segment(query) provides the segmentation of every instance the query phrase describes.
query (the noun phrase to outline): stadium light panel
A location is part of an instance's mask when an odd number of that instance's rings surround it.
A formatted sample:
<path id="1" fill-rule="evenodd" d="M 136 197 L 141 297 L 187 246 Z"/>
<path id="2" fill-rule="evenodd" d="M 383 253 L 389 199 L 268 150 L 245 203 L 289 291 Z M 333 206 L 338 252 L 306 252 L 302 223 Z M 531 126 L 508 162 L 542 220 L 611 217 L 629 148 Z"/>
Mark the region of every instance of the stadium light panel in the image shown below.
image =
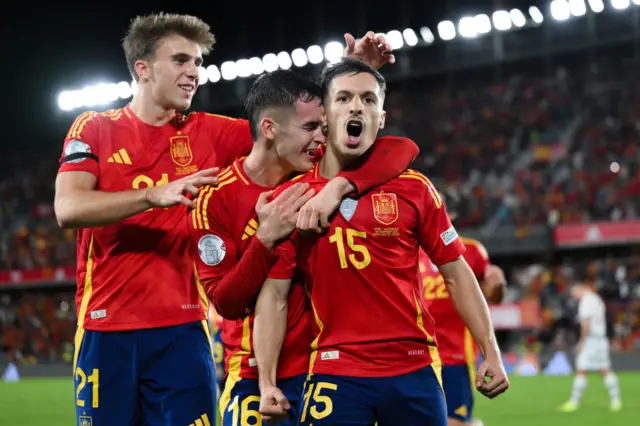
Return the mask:
<path id="1" fill-rule="evenodd" d="M 208 80 L 213 83 L 219 82 L 221 78 L 221 74 L 220 71 L 216 65 L 210 65 L 206 68 Z"/>
<path id="2" fill-rule="evenodd" d="M 466 17 L 461 18 L 458 24 L 458 32 L 462 37 L 467 38 L 473 38 L 477 37 L 478 33 L 476 29 L 475 21 L 473 17 L 466 16 Z"/>
<path id="3" fill-rule="evenodd" d="M 236 60 L 236 63 L 237 77 L 241 78 L 245 78 L 250 77 L 252 73 L 250 61 L 247 59 L 243 59 Z"/>
<path id="4" fill-rule="evenodd" d="M 627 9 L 630 5 L 630 0 L 611 0 L 611 4 L 613 8 L 619 10 L 623 10 Z"/>
<path id="5" fill-rule="evenodd" d="M 504 31 L 510 30 L 512 27 L 512 23 L 510 15 L 506 10 L 498 10 L 493 13 L 492 17 L 493 25 L 497 30 Z"/>
<path id="6" fill-rule="evenodd" d="M 632 3 L 635 5 L 640 5 L 640 0 L 632 0 Z"/>
<path id="7" fill-rule="evenodd" d="M 287 52 L 281 51 L 283 52 L 278 53 L 277 58 L 278 64 L 281 69 L 285 70 L 290 69 L 292 65 L 292 61 L 290 56 L 288 52 Z"/>
<path id="8" fill-rule="evenodd" d="M 265 72 L 272 72 L 278 69 L 278 59 L 276 55 L 272 53 L 270 53 L 263 56 L 262 61 L 264 68 Z"/>
<path id="9" fill-rule="evenodd" d="M 420 32 L 422 38 L 425 43 L 430 44 L 434 42 L 435 41 L 435 37 L 432 31 L 427 27 L 421 27 Z"/>
<path id="10" fill-rule="evenodd" d="M 318 64 L 322 62 L 324 58 L 323 55 L 322 49 L 321 47 L 317 45 L 313 45 L 313 46 L 308 47 L 306 52 L 310 63 L 313 64 Z"/>
<path id="11" fill-rule="evenodd" d="M 440 38 L 445 41 L 453 40 L 456 36 L 456 32 L 455 27 L 452 21 L 446 20 L 439 23 L 437 27 Z"/>
<path id="12" fill-rule="evenodd" d="M 569 19 L 571 15 L 569 4 L 566 0 L 553 0 L 550 6 L 551 14 L 554 19 L 558 21 L 564 21 Z"/>
<path id="13" fill-rule="evenodd" d="M 416 46 L 418 42 L 418 38 L 414 30 L 410 28 L 408 28 L 404 30 L 402 34 L 407 45 L 411 47 Z"/>
<path id="14" fill-rule="evenodd" d="M 208 78 L 207 73 L 205 68 L 201 66 L 200 68 L 199 66 L 199 78 L 198 76 L 199 81 L 199 85 L 203 85 L 207 83 L 208 82 Z"/>
<path id="15" fill-rule="evenodd" d="M 578 17 L 584 16 L 586 13 L 586 5 L 584 0 L 569 0 L 569 4 L 570 12 L 573 16 Z"/>
<path id="16" fill-rule="evenodd" d="M 249 59 L 250 69 L 251 69 L 251 73 L 256 76 L 262 74 L 264 71 L 264 66 L 262 60 L 258 57 L 253 57 Z"/>
<path id="17" fill-rule="evenodd" d="M 308 64 L 308 60 L 307 55 L 304 49 L 300 48 L 298 48 L 293 50 L 291 55 L 293 64 L 297 67 L 303 67 L 307 65 Z"/>
<path id="18" fill-rule="evenodd" d="M 390 31 L 386 34 L 387 40 L 391 46 L 394 50 L 397 50 L 402 48 L 404 44 L 404 41 L 401 33 L 397 30 L 394 30 Z"/>
<path id="19" fill-rule="evenodd" d="M 233 61 L 226 61 L 220 66 L 221 75 L 223 79 L 228 81 L 233 80 L 237 78 L 237 74 L 236 63 Z"/>
<path id="20" fill-rule="evenodd" d="M 344 53 L 344 49 L 343 45 L 339 42 L 335 41 L 331 41 L 325 45 L 324 50 L 324 56 L 329 63 L 335 63 L 340 61 Z M 308 56 L 311 57 L 311 55 Z"/>
<path id="21" fill-rule="evenodd" d="M 602 0 L 589 0 L 588 2 L 591 9 L 594 13 L 600 13 L 605 9 L 604 4 Z"/>
<path id="22" fill-rule="evenodd" d="M 484 14 L 479 14 L 474 17 L 475 26 L 478 34 L 486 34 L 490 32 L 492 28 L 491 21 L 488 15 Z"/>
<path id="23" fill-rule="evenodd" d="M 526 19 L 523 13 L 518 9 L 512 9 L 509 13 L 511 21 L 516 27 L 521 28 L 525 26 L 526 24 Z"/>
<path id="24" fill-rule="evenodd" d="M 535 6 L 531 6 L 529 9 L 529 14 L 534 22 L 537 24 L 539 24 L 543 23 L 544 19 L 544 17 L 539 8 Z"/>
<path id="25" fill-rule="evenodd" d="M 125 100 L 131 97 L 132 95 L 132 90 L 131 86 L 128 82 L 124 81 L 120 81 L 122 82 L 117 83 L 116 87 L 117 89 L 117 94 L 120 99 Z"/>

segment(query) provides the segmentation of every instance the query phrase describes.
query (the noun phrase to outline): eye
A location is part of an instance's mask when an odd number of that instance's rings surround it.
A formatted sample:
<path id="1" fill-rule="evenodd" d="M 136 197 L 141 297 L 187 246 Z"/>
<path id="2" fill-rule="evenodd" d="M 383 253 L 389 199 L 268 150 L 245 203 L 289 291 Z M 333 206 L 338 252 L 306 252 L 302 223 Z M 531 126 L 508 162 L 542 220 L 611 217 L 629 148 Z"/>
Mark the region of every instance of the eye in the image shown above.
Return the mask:
<path id="1" fill-rule="evenodd" d="M 368 97 L 364 99 L 364 102 L 368 104 L 375 104 L 376 102 L 375 98 L 371 97 Z"/>
<path id="2" fill-rule="evenodd" d="M 336 101 L 340 103 L 348 102 L 348 100 L 347 96 L 342 95 L 342 96 L 337 97 Z"/>

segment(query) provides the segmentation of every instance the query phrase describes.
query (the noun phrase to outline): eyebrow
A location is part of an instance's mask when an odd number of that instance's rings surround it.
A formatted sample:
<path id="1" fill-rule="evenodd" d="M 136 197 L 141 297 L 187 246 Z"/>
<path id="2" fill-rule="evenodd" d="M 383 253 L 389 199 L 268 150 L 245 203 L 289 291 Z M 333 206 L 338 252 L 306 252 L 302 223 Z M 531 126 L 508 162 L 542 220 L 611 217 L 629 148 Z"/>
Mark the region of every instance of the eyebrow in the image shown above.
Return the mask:
<path id="1" fill-rule="evenodd" d="M 335 95 L 338 96 L 352 96 L 353 94 L 351 91 L 347 90 L 341 90 Z M 359 95 L 364 97 L 368 96 L 375 96 L 376 98 L 380 97 L 374 92 L 368 90 L 364 92 Z"/>

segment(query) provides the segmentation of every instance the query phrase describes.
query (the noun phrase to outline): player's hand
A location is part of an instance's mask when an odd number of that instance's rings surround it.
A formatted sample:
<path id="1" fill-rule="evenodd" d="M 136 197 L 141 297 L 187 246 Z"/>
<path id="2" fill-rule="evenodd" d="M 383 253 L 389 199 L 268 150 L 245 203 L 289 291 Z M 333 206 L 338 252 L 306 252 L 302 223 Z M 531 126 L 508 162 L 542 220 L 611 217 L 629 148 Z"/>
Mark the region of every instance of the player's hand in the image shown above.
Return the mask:
<path id="1" fill-rule="evenodd" d="M 186 196 L 190 193 L 194 196 L 197 196 L 201 187 L 207 185 L 216 185 L 218 181 L 217 173 L 220 172 L 218 168 L 206 169 L 170 183 L 149 188 L 145 193 L 147 202 L 153 207 L 170 207 L 179 204 L 183 204 L 190 207 L 195 207 L 195 203 Z"/>
<path id="2" fill-rule="evenodd" d="M 306 183 L 296 183 L 282 192 L 277 198 L 269 202 L 269 198 L 274 191 L 269 191 L 261 194 L 256 205 L 256 212 L 258 216 L 259 224 L 258 230 L 256 236 L 266 247 L 272 248 L 292 233 L 296 226 L 299 210 L 315 193 L 313 189 L 309 190 L 309 185 Z"/>
<path id="3" fill-rule="evenodd" d="M 493 358 L 489 357 L 482 362 L 477 371 L 476 382 L 476 389 L 488 398 L 492 399 L 506 391 L 510 386 L 508 378 L 501 360 L 497 357 Z"/>
<path id="4" fill-rule="evenodd" d="M 356 43 L 355 38 L 349 32 L 344 35 L 346 45 L 344 55 L 346 57 L 357 60 L 367 64 L 375 69 L 378 69 L 388 62 L 392 64 L 395 63 L 395 56 L 391 53 L 393 50 L 385 35 L 381 33 L 374 34 L 372 31 L 368 31 L 363 38 Z"/>
<path id="5" fill-rule="evenodd" d="M 338 178 L 342 180 L 331 179 L 319 193 L 308 201 L 300 210 L 297 222 L 297 228 L 303 233 L 313 232 L 320 233 L 329 228 L 329 218 L 339 206 L 345 192 L 342 181 L 346 182 L 346 185 L 351 185 L 345 178 Z"/>
<path id="6" fill-rule="evenodd" d="M 291 407 L 287 398 L 278 387 L 271 387 L 270 388 L 262 389 L 259 410 L 263 421 L 272 424 L 276 424 L 285 420 L 289 417 L 288 411 L 289 411 Z"/>

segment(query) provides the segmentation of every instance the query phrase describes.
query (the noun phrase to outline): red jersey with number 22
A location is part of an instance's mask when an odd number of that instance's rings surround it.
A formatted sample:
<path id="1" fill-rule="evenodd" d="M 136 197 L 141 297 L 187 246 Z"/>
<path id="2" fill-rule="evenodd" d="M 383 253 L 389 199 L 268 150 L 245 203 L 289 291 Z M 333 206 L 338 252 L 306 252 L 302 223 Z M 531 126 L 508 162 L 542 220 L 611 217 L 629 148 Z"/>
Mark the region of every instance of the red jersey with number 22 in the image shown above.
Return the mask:
<path id="1" fill-rule="evenodd" d="M 426 254 L 421 251 L 420 258 L 420 270 L 421 280 L 424 287 L 424 297 L 430 312 L 435 322 L 437 339 L 439 352 L 444 365 L 456 365 L 475 364 L 476 356 L 476 346 L 468 329 L 457 312 L 445 286 L 444 281 L 437 267 L 431 262 Z M 489 262 L 487 251 L 481 243 L 473 239 L 461 238 L 466 248 L 464 257 L 474 273 L 478 281 L 482 281 Z"/>
<path id="2" fill-rule="evenodd" d="M 394 179 L 367 192 L 358 199 L 344 198 L 327 234 L 317 237 L 295 237 L 280 247 L 286 258 L 293 256 L 304 276 L 310 295 L 315 319 L 310 372 L 356 377 L 389 377 L 408 373 L 439 362 L 434 336 L 433 322 L 426 309 L 418 278 L 418 256 L 420 246 L 440 265 L 457 259 L 465 250 L 451 224 L 436 190 L 426 177 L 415 171 L 407 171 Z M 316 167 L 297 181 L 307 182 L 318 192 L 328 181 L 320 176 Z"/>

